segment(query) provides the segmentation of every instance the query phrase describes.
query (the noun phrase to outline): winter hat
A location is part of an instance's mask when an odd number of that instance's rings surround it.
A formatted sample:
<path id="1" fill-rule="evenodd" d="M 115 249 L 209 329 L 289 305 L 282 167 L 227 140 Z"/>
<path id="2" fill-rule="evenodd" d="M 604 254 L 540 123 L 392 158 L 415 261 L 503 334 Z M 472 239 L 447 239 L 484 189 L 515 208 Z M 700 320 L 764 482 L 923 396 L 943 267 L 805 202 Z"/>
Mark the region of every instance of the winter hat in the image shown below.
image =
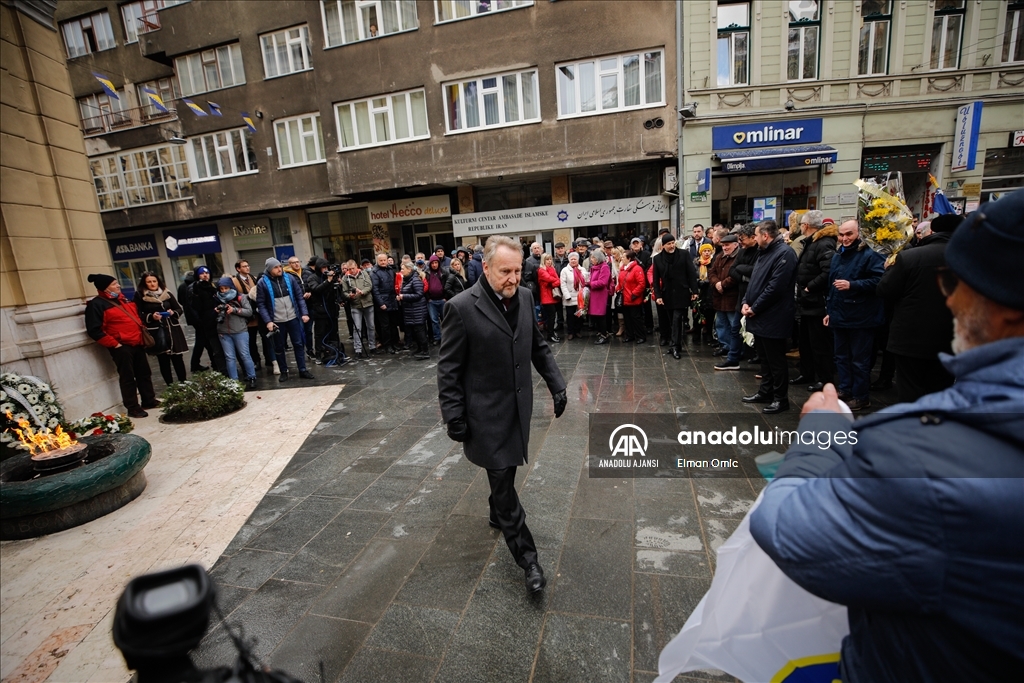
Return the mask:
<path id="1" fill-rule="evenodd" d="M 234 288 L 234 284 L 231 277 L 225 275 L 220 278 L 217 283 L 217 287 L 225 287 Z"/>
<path id="2" fill-rule="evenodd" d="M 94 283 L 98 291 L 105 291 L 116 278 L 113 277 L 106 274 L 90 274 L 87 278 L 88 282 Z"/>
<path id="3" fill-rule="evenodd" d="M 950 239 L 945 252 L 946 264 L 969 286 L 990 300 L 1016 310 L 1024 310 L 1024 292 L 1015 276 L 1024 260 L 1024 188 L 1001 198 L 997 201 L 984 203 L 958 226 Z M 931 225 L 935 231 L 936 218 Z"/>
<path id="4" fill-rule="evenodd" d="M 676 241 L 674 236 L 669 232 L 661 235 L 662 245 L 664 246 L 668 244 Z"/>
<path id="5" fill-rule="evenodd" d="M 642 241 L 639 237 L 635 237 L 631 239 L 630 244 L 637 243 L 642 243 Z"/>
<path id="6" fill-rule="evenodd" d="M 962 216 L 955 214 L 947 214 L 938 216 L 929 222 L 932 232 L 939 233 L 953 233 L 960 224 L 964 220 Z"/>
<path id="7" fill-rule="evenodd" d="M 822 227 L 826 226 L 827 225 L 835 225 L 835 223 L 834 219 L 830 218 L 824 218 L 822 221 Z"/>
<path id="8" fill-rule="evenodd" d="M 730 233 L 724 236 L 720 239 L 720 243 L 733 243 L 738 242 L 738 238 L 736 234 Z"/>
<path id="9" fill-rule="evenodd" d="M 271 257 L 266 260 L 265 265 L 265 272 L 268 273 L 274 268 L 278 267 L 282 265 L 280 261 L 275 258 Z"/>
<path id="10" fill-rule="evenodd" d="M 195 275 L 197 280 L 201 274 L 205 273 L 209 274 L 210 272 L 209 268 L 204 265 L 199 265 L 195 270 Z"/>

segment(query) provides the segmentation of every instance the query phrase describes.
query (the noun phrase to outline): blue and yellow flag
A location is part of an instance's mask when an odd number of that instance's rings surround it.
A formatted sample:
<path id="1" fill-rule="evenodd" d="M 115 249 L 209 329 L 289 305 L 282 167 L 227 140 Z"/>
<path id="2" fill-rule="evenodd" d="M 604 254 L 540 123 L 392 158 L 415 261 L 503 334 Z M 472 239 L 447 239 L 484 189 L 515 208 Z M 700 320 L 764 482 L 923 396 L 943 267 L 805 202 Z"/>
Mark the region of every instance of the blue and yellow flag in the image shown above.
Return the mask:
<path id="1" fill-rule="evenodd" d="M 248 130 L 251 134 L 256 134 L 257 130 L 252 119 L 247 112 L 241 112 L 242 119 L 246 123 Z"/>
<path id="2" fill-rule="evenodd" d="M 116 91 L 116 89 L 112 81 L 103 75 L 93 72 L 94 77 L 99 81 L 107 95 L 115 99 L 119 100 L 119 97 Z"/>
<path id="3" fill-rule="evenodd" d="M 202 107 L 191 100 L 186 98 L 182 98 L 182 102 L 186 104 L 193 112 L 196 115 L 200 117 L 204 117 L 208 115 L 206 111 Z"/>
<path id="4" fill-rule="evenodd" d="M 215 116 L 222 116 L 221 108 L 220 105 L 211 101 L 206 102 L 210 108 L 210 113 Z"/>
<path id="5" fill-rule="evenodd" d="M 149 88 L 143 87 L 142 92 L 148 101 L 156 110 L 162 113 L 167 113 L 168 110 L 158 93 Z"/>

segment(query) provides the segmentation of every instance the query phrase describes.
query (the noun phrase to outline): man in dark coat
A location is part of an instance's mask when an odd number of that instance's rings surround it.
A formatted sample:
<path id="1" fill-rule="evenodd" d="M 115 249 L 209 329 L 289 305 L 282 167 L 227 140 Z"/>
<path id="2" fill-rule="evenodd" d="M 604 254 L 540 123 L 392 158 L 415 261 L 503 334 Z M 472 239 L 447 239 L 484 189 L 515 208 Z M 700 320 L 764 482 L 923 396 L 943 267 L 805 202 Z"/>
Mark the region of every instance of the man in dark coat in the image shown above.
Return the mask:
<path id="1" fill-rule="evenodd" d="M 395 274 L 388 265 L 388 255 L 384 252 L 376 254 L 376 264 L 370 272 L 372 284 L 372 295 L 376 317 L 375 327 L 382 349 L 386 349 L 388 353 L 394 354 L 399 341 L 398 334 L 398 316 L 400 312 L 396 299 L 395 282 Z"/>
<path id="2" fill-rule="evenodd" d="M 528 289 L 519 286 L 522 266 L 521 250 L 517 242 L 503 235 L 489 238 L 483 257 L 483 275 L 473 287 L 447 302 L 444 308 L 441 343 L 437 371 L 440 408 L 451 439 L 462 442 L 468 460 L 487 470 L 490 487 L 490 526 L 500 529 L 517 564 L 525 570 L 526 587 L 531 593 L 541 590 L 546 583 L 538 560 L 537 551 L 515 489 L 516 468 L 527 461 L 530 424 L 533 407 L 533 380 L 531 364 L 539 371 L 553 397 L 556 419 L 566 408 L 566 383 L 533 317 L 533 299 Z"/>
<path id="3" fill-rule="evenodd" d="M 797 273 L 797 303 L 800 316 L 799 344 L 800 354 L 800 376 L 792 380 L 790 384 L 809 384 L 808 391 L 819 391 L 833 379 L 833 334 L 823 324 L 825 313 L 825 296 L 828 289 L 829 275 L 832 259 L 835 253 L 838 233 L 834 225 L 822 225 L 821 211 L 809 211 L 801 217 L 801 227 L 805 238 L 803 250 L 798 258 Z"/>
<path id="4" fill-rule="evenodd" d="M 855 219 L 843 223 L 838 230 L 839 249 L 834 256 L 830 267 L 828 291 L 826 297 L 826 316 L 823 323 L 833 331 L 835 365 L 840 399 L 846 401 L 852 411 L 869 408 L 870 369 L 875 355 L 874 340 L 877 328 L 885 324 L 884 302 L 875 292 L 884 270 L 884 258 L 859 239 L 859 225 Z"/>
<path id="5" fill-rule="evenodd" d="M 740 339 L 740 329 L 742 321 L 742 305 L 759 252 L 755 237 L 756 223 L 747 223 L 739 228 L 737 232 L 740 248 L 730 270 L 729 275 L 737 285 L 737 293 L 736 316 L 733 322 L 733 330 L 736 337 Z M 746 358 L 754 362 L 759 362 L 751 348 L 743 343 L 741 338 L 741 358 Z"/>
<path id="6" fill-rule="evenodd" d="M 482 247 L 478 244 L 474 249 L 471 257 L 467 264 L 466 273 L 467 283 L 471 286 L 475 284 L 482 274 Z"/>
<path id="7" fill-rule="evenodd" d="M 195 332 L 196 338 L 191 365 L 197 365 L 199 361 L 197 354 L 201 354 L 201 348 L 208 349 L 212 368 L 226 375 L 226 362 L 217 331 L 217 308 L 220 303 L 217 297 L 218 290 L 211 281 L 211 273 L 208 267 L 201 265 L 195 269 L 195 280 L 192 286 L 189 302 L 195 321 Z"/>
<path id="8" fill-rule="evenodd" d="M 789 409 L 788 392 L 787 340 L 790 335 L 795 314 L 794 290 L 797 260 L 794 252 L 781 237 L 777 223 L 770 219 L 758 224 L 755 235 L 760 253 L 754 267 L 749 285 L 742 301 L 741 314 L 747 318 L 747 330 L 754 335 L 757 352 L 761 359 L 761 385 L 756 393 L 742 398 L 744 403 L 767 403 L 762 413 L 775 414 Z"/>
<path id="9" fill-rule="evenodd" d="M 663 305 L 672 316 L 670 327 L 671 333 L 670 352 L 675 359 L 681 358 L 681 351 L 684 322 L 691 302 L 698 297 L 698 279 L 695 266 L 687 251 L 681 249 L 677 250 L 675 238 L 669 232 L 662 236 L 662 251 L 653 258 L 654 270 L 653 286 L 657 305 Z"/>
<path id="10" fill-rule="evenodd" d="M 953 377 L 946 371 L 938 357 L 938 353 L 950 353 L 953 333 L 953 318 L 937 285 L 936 277 L 938 270 L 946 265 L 945 250 L 952 233 L 963 219 L 958 215 L 951 214 L 937 217 L 930 225 L 931 231 L 921 238 L 917 246 L 900 252 L 892 266 L 887 268 L 877 287 L 877 293 L 895 307 L 887 341 L 887 350 L 895 354 L 897 391 L 900 402 L 912 402 L 924 395 L 945 389 L 952 385 Z"/>
<path id="11" fill-rule="evenodd" d="M 712 298 L 712 304 L 715 311 L 715 327 L 726 358 L 714 366 L 715 370 L 740 370 L 739 364 L 742 342 L 738 333 L 738 325 L 733 325 L 740 314 L 736 311 L 737 303 L 737 284 L 729 274 L 739 249 L 737 235 L 727 234 L 721 238 L 721 252 L 715 256 L 709 268 L 709 286 Z"/>
<path id="12" fill-rule="evenodd" d="M 339 362 L 347 357 L 340 339 L 338 326 L 339 304 L 339 296 L 337 284 L 340 279 L 335 271 L 329 269 L 329 264 L 326 259 L 317 257 L 312 273 L 303 272 L 305 291 L 311 295 L 307 300 L 307 309 L 313 324 L 313 333 L 314 351 L 317 362 L 329 360 L 336 357 Z"/>

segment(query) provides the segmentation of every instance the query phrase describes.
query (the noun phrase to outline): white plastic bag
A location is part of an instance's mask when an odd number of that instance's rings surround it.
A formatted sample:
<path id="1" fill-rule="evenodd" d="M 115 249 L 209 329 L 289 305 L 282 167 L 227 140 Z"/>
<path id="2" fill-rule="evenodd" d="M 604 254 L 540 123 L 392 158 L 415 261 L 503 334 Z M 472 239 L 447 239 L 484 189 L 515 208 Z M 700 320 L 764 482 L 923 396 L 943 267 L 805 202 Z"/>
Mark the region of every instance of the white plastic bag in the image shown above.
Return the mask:
<path id="1" fill-rule="evenodd" d="M 783 683 L 793 681 L 831 683 L 838 678 L 839 651 L 843 637 L 849 632 L 846 608 L 814 596 L 789 579 L 757 544 L 749 532 L 749 516 L 762 500 L 760 495 L 737 529 L 717 551 L 717 568 L 710 588 L 678 634 L 662 651 L 659 661 L 659 676 L 654 683 L 670 683 L 677 674 L 702 669 L 719 669 L 748 683 Z"/>

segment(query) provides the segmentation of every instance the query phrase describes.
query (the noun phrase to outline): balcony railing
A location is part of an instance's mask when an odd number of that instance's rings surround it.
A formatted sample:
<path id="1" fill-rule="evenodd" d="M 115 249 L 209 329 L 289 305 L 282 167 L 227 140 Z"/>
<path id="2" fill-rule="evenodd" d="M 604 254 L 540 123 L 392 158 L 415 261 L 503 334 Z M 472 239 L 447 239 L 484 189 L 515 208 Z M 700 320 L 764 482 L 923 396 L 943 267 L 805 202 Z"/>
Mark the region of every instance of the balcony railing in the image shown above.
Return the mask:
<path id="1" fill-rule="evenodd" d="M 177 119 L 176 106 L 171 102 L 166 103 L 167 112 L 160 112 L 149 106 L 132 108 L 117 111 L 105 112 L 83 119 L 82 126 L 85 136 L 91 136 L 129 129 Z"/>

